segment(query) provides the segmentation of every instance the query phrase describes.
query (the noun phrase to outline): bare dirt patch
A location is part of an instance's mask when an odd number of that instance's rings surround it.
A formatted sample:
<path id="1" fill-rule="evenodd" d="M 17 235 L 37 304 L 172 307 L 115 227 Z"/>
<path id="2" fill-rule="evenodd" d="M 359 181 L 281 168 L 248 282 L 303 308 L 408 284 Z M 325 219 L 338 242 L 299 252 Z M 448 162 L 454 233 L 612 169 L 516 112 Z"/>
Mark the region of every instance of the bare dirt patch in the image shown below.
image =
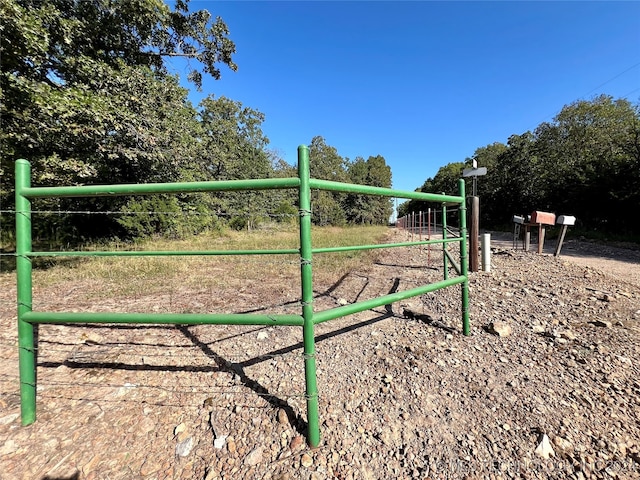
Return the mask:
<path id="1" fill-rule="evenodd" d="M 31 426 L 20 427 L 13 275 L 2 274 L 0 341 L 3 347 L 0 375 L 0 479 L 205 479 L 568 478 L 640 478 L 640 381 L 638 327 L 640 320 L 640 285 L 637 252 L 625 249 L 625 260 L 617 250 L 614 265 L 596 245 L 566 244 L 560 257 L 512 249 L 495 239 L 491 270 L 470 275 L 471 336 L 460 334 L 460 288 L 454 287 L 426 295 L 390 309 L 380 308 L 317 326 L 318 375 L 322 444 L 311 450 L 304 443 L 306 414 L 301 329 L 224 326 L 170 327 L 40 326 L 38 361 L 38 421 Z M 259 282 L 242 289 L 186 291 L 177 286 L 163 296 L 155 293 L 134 298 L 105 298 L 91 294 L 100 285 L 68 283 L 36 290 L 42 306 L 54 310 L 85 309 L 119 311 L 214 311 L 234 305 L 234 311 L 299 312 L 297 282 L 278 286 Z M 435 249 L 415 248 L 383 250 L 372 265 L 317 286 L 315 308 L 319 310 L 442 279 L 442 257 Z M 548 459 L 535 452 L 546 436 L 554 453 Z M 489 324 L 510 326 L 511 334 L 503 337 L 489 332 Z"/>

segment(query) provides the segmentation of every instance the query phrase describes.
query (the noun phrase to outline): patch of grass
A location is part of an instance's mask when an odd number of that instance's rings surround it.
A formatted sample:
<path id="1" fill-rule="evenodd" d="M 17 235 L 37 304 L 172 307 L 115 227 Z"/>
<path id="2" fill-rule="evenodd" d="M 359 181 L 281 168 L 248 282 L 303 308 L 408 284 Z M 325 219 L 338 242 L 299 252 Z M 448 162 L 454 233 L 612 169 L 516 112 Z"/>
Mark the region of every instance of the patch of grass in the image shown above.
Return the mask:
<path id="1" fill-rule="evenodd" d="M 109 257 L 53 258 L 39 259 L 47 268 L 33 269 L 34 285 L 44 288 L 81 283 L 87 288 L 86 295 L 92 298 L 107 298 L 111 296 L 137 296 L 162 293 L 169 285 L 177 286 L 181 289 L 251 289 L 251 285 L 272 277 L 286 281 L 299 278 L 300 267 L 298 255 L 245 255 L 237 256 L 208 256 Z M 175 240 L 160 238 L 153 238 L 127 244 L 116 241 L 84 246 L 83 250 L 139 250 L 150 251 L 243 250 L 294 249 L 299 248 L 299 233 L 295 226 L 283 226 L 277 229 L 245 231 L 228 230 L 202 234 L 186 239 Z M 380 243 L 388 233 L 388 226 L 365 226 L 361 227 L 313 227 L 312 232 L 313 248 L 373 244 Z M 377 251 L 351 251 L 347 252 L 315 254 L 313 260 L 314 280 L 320 280 L 338 277 L 371 261 Z"/>

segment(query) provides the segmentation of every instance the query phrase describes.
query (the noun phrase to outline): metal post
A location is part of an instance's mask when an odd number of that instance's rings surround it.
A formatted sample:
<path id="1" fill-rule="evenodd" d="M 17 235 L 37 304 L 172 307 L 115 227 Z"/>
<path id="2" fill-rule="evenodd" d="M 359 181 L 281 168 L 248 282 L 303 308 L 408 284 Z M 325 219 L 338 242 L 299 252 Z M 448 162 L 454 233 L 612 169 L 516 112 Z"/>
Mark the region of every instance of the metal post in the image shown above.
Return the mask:
<path id="1" fill-rule="evenodd" d="M 468 255 L 466 241 L 467 230 L 466 221 L 466 203 L 464 200 L 460 205 L 459 217 L 461 241 L 460 244 L 460 257 L 461 275 L 465 277 L 464 281 L 461 285 L 462 320 L 463 334 L 468 336 L 470 333 L 469 310 L 469 292 L 468 269 Z M 465 199 L 465 184 L 464 179 L 459 179 L 459 194 L 461 198 Z"/>
<path id="2" fill-rule="evenodd" d="M 27 255 L 31 250 L 32 246 L 31 217 L 31 201 L 22 195 L 23 189 L 30 187 L 30 164 L 26 160 L 20 159 L 15 162 L 15 171 L 16 245 L 17 306 L 20 386 L 21 406 L 21 421 L 23 425 L 28 425 L 36 421 L 36 373 L 34 331 L 34 326 L 23 319 L 24 315 L 32 310 L 32 265 L 31 260 Z"/>
<path id="3" fill-rule="evenodd" d="M 431 208 L 429 207 L 427 211 L 427 236 L 428 240 L 431 240 Z M 427 246 L 428 257 L 427 255 L 428 264 L 429 268 L 431 266 L 430 259 L 430 254 L 431 246 L 429 243 Z"/>
<path id="4" fill-rule="evenodd" d="M 300 180 L 299 198 L 300 218 L 300 244 L 302 305 L 304 354 L 308 426 L 307 439 L 310 447 L 317 447 L 320 441 L 319 422 L 319 413 L 316 371 L 315 340 L 313 314 L 312 253 L 311 228 L 310 181 L 309 150 L 307 146 L 301 144 L 298 148 L 298 173 Z"/>
<path id="5" fill-rule="evenodd" d="M 491 253 L 490 247 L 491 239 L 490 241 L 491 235 L 488 233 L 483 233 L 481 239 L 481 255 L 482 261 L 481 263 L 483 272 L 490 272 L 490 266 L 491 262 L 490 257 L 491 257 L 490 253 Z"/>
<path id="6" fill-rule="evenodd" d="M 447 240 L 447 209 L 446 204 L 442 203 L 442 213 L 443 217 L 442 222 L 442 236 L 443 240 Z M 444 277 L 443 275 L 444 280 L 448 280 L 448 261 L 446 253 L 447 245 L 446 241 L 442 244 L 443 252 L 443 257 Z M 465 203 L 462 201 L 461 205 Z"/>

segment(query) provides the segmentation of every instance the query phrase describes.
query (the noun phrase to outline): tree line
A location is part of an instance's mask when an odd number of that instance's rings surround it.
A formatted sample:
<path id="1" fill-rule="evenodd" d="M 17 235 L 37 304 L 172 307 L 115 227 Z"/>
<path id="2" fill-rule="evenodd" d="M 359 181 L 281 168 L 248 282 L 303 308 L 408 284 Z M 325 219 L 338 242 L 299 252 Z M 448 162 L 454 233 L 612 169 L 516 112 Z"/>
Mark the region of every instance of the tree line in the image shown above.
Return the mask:
<path id="1" fill-rule="evenodd" d="M 419 190 L 426 192 L 455 192 L 464 168 L 470 168 L 474 159 L 478 166 L 487 168 L 487 174 L 477 179 L 477 194 L 480 198 L 480 215 L 481 227 L 496 228 L 508 226 L 514 214 L 525 215 L 535 210 L 552 212 L 558 215 L 571 215 L 577 217 L 577 227 L 588 234 L 634 238 L 640 237 L 640 223 L 638 217 L 640 206 L 640 103 L 634 104 L 625 99 L 616 99 L 608 95 L 600 95 L 588 100 L 579 100 L 564 106 L 552 121 L 542 123 L 533 130 L 510 136 L 506 144 L 497 142 L 477 149 L 471 158 L 444 166 L 431 178 L 427 179 Z M 409 201 L 400 205 L 400 216 L 427 208 L 423 202 Z M 467 194 L 471 195 L 471 179 L 467 179 Z"/>
<path id="2" fill-rule="evenodd" d="M 109 0 L 0 0 L 0 119 L 0 199 L 3 211 L 13 209 L 14 161 L 23 157 L 32 163 L 32 186 L 227 180 L 295 176 L 295 169 L 269 148 L 269 140 L 261 129 L 266 115 L 231 99 L 209 95 L 196 107 L 188 100 L 188 91 L 168 69 L 168 59 L 179 57 L 189 59 L 188 79 L 195 88 L 201 88 L 204 74 L 218 80 L 224 67 L 235 72 L 235 46 L 224 21 L 207 10 L 189 11 L 189 0 L 177 0 L 173 9 L 161 0 L 113 1 Z M 220 227 L 251 228 L 268 219 L 290 222 L 297 217 L 297 199 L 295 191 L 237 192 L 167 196 L 82 199 L 56 199 L 38 201 L 37 210 L 70 213 L 42 215 L 34 225 L 36 235 L 64 241 L 106 237 L 136 237 L 158 234 L 178 236 Z M 311 174 L 317 178 L 391 187 L 391 171 L 382 156 L 348 160 L 318 136 L 310 141 Z M 389 200 L 331 192 L 314 192 L 313 221 L 318 224 L 386 223 L 392 210 Z"/>

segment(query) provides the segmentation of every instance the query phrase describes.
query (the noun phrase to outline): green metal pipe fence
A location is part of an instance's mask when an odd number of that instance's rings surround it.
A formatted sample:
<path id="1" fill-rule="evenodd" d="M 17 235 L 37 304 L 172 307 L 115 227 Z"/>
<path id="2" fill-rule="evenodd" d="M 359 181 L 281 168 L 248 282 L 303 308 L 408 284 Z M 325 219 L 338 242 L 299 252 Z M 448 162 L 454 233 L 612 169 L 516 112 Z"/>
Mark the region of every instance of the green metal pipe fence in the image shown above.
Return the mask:
<path id="1" fill-rule="evenodd" d="M 318 390 L 316 376 L 315 325 L 324 322 L 458 284 L 461 284 L 462 312 L 462 332 L 469 335 L 468 274 L 467 264 L 465 192 L 463 179 L 459 181 L 459 196 L 441 195 L 327 181 L 310 178 L 308 146 L 302 145 L 298 147 L 298 178 L 293 178 L 174 183 L 84 186 L 30 187 L 30 164 L 24 160 L 17 160 L 15 166 L 17 311 L 21 408 L 21 421 L 24 426 L 36 421 L 36 350 L 34 330 L 36 324 L 104 324 L 249 325 L 302 326 L 306 392 L 308 432 L 307 442 L 314 448 L 320 444 Z M 283 255 L 299 255 L 301 283 L 301 315 L 273 314 L 208 314 L 41 312 L 32 310 L 32 258 L 46 256 L 173 256 L 196 255 Z M 299 249 L 260 250 L 150 251 L 96 251 L 32 252 L 31 199 L 57 197 L 87 197 L 117 195 L 144 195 L 174 193 L 278 189 L 297 188 L 299 196 Z M 311 189 L 316 189 L 421 200 L 440 203 L 445 211 L 447 203 L 459 205 L 460 236 L 439 240 L 322 248 L 313 248 L 311 237 Z M 438 282 L 356 303 L 322 311 L 315 312 L 313 306 L 312 255 L 334 252 L 415 246 L 442 243 L 444 254 L 444 279 Z M 458 276 L 449 279 L 447 271 L 448 243 L 460 243 L 460 270 Z"/>

